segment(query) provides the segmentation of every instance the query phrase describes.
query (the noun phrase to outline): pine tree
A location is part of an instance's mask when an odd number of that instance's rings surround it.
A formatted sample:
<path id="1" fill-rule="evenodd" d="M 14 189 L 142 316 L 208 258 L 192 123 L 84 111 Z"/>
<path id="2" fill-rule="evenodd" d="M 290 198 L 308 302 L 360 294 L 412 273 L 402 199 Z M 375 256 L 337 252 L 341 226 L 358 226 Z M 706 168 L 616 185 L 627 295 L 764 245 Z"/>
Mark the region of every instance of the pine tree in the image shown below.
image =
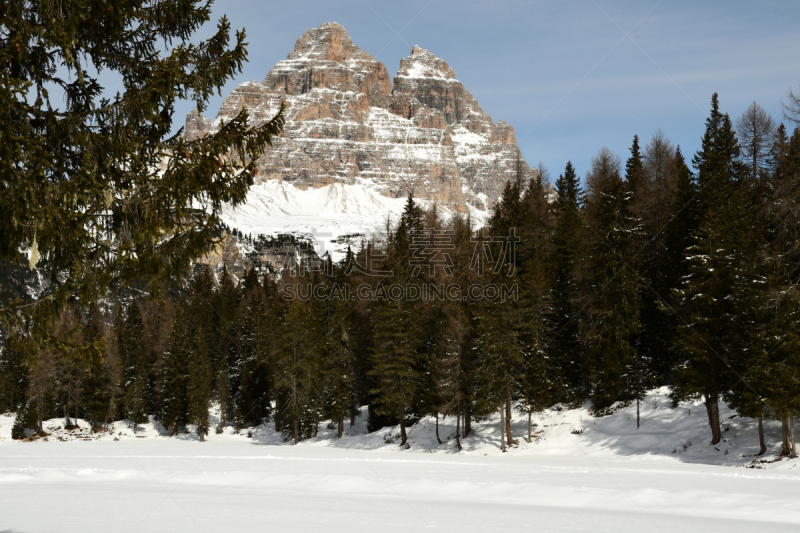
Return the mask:
<path id="1" fill-rule="evenodd" d="M 118 320 L 117 325 L 120 329 L 116 331 L 118 349 L 123 365 L 123 378 L 125 393 L 125 410 L 129 419 L 133 424 L 135 432 L 137 424 L 146 422 L 152 397 L 149 385 L 149 368 L 147 354 L 144 341 L 144 326 L 139 301 L 134 298 L 125 312 L 123 321 Z"/>
<path id="2" fill-rule="evenodd" d="M 25 364 L 26 354 L 25 344 L 19 332 L 10 332 L 3 337 L 0 349 L 0 407 L 5 411 L 16 411 L 26 404 L 26 390 L 28 386 L 29 372 Z"/>
<path id="3" fill-rule="evenodd" d="M 246 276 L 243 291 L 243 296 L 238 308 L 238 343 L 236 349 L 236 359 L 229 372 L 231 387 L 235 405 L 234 416 L 235 425 L 239 430 L 247 424 L 257 425 L 267 420 L 271 411 L 270 403 L 273 384 L 273 376 L 277 372 L 274 359 L 278 349 L 278 343 L 281 333 L 280 326 L 282 319 L 280 310 L 275 307 L 275 296 L 267 298 L 265 293 L 275 293 L 270 281 L 265 280 L 266 288 L 262 290 L 254 271 Z M 279 422 L 279 413 L 276 413 L 276 423 Z"/>
<path id="4" fill-rule="evenodd" d="M 308 434 L 310 414 L 315 415 L 314 411 L 321 393 L 319 370 L 320 371 L 322 331 L 307 303 L 296 300 L 290 304 L 282 328 L 281 342 L 276 363 L 276 386 L 285 398 L 280 416 L 288 425 L 289 432 L 296 444 L 303 440 L 303 435 Z"/>
<path id="5" fill-rule="evenodd" d="M 215 304 L 219 324 L 218 347 L 216 351 L 217 359 L 214 364 L 216 391 L 216 396 L 219 403 L 220 413 L 220 425 L 223 426 L 234 421 L 235 415 L 233 392 L 231 384 L 231 368 L 237 359 L 238 335 L 237 310 L 241 295 L 241 291 L 236 287 L 226 267 L 224 265 Z"/>
<path id="6" fill-rule="evenodd" d="M 677 400 L 704 398 L 712 434 L 712 445 L 721 440 L 718 403 L 727 394 L 737 377 L 732 367 L 751 333 L 753 302 L 749 300 L 746 285 L 752 283 L 752 266 L 754 246 L 746 201 L 747 195 L 741 183 L 743 169 L 739 161 L 739 150 L 729 117 L 719 112 L 718 97 L 713 94 L 711 115 L 707 120 L 701 149 L 694 157 L 693 162 L 698 171 L 700 221 L 693 245 L 685 250 L 685 259 L 689 264 L 688 273 L 675 293 L 679 304 L 676 310 L 681 320 L 678 330 L 677 348 L 681 361 L 675 371 L 676 381 L 672 396 Z"/>
<path id="7" fill-rule="evenodd" d="M 576 276 L 584 227 L 580 212 L 584 204 L 584 195 L 572 163 L 568 162 L 564 172 L 556 182 L 557 201 L 556 208 L 556 219 L 552 240 L 552 256 L 550 262 L 550 267 L 552 274 L 552 313 L 551 317 L 552 329 L 552 343 L 550 349 L 567 383 L 573 391 L 584 393 L 589 389 L 586 380 L 584 355 L 579 336 L 578 310 L 575 305 L 578 295 L 578 284 Z"/>
<path id="8" fill-rule="evenodd" d="M 208 40 L 194 41 L 195 32 L 210 19 L 211 6 L 200 1 L 178 2 L 168 0 L 99 9 L 93 2 L 81 0 L 59 5 L 38 2 L 5 4 L 3 12 L 3 30 L 0 40 L 0 99 L 4 102 L 0 126 L 0 259 L 16 263 L 21 249 L 37 250 L 42 264 L 30 264 L 57 282 L 46 298 L 47 304 L 26 309 L 39 317 L 34 326 L 47 336 L 45 318 L 56 318 L 69 299 L 89 303 L 105 296 L 105 290 L 118 281 L 179 278 L 193 260 L 214 246 L 214 231 L 222 205 L 243 203 L 258 160 L 272 137 L 281 131 L 283 114 L 253 128 L 244 109 L 216 134 L 188 142 L 173 127 L 174 104 L 181 99 L 194 99 L 200 112 L 210 97 L 241 71 L 246 55 L 244 30 L 235 33 L 233 45 L 229 45 L 230 24 L 224 16 Z M 102 79 L 122 79 L 118 92 L 110 99 Z M 17 321 L 16 304 L 0 309 L 2 321 Z"/>
<path id="9" fill-rule="evenodd" d="M 552 211 L 547 200 L 545 185 L 547 177 L 545 168 L 540 164 L 539 175 L 530 180 L 521 203 L 521 225 L 518 229 L 520 240 L 516 253 L 521 271 L 519 275 L 521 319 L 520 338 L 523 348 L 525 370 L 520 385 L 520 409 L 528 414 L 528 442 L 532 440 L 531 429 L 532 414 L 543 410 L 551 404 L 568 398 L 568 391 L 559 367 L 550 355 L 550 329 L 549 312 L 551 304 L 550 281 L 547 274 L 547 262 L 551 252 Z"/>
<path id="10" fill-rule="evenodd" d="M 662 319 L 650 324 L 651 340 L 650 344 L 651 363 L 654 374 L 665 383 L 672 383 L 672 372 L 677 363 L 675 345 L 676 331 L 680 320 L 673 310 L 673 305 L 679 305 L 673 295 L 681 280 L 688 274 L 689 264 L 686 258 L 686 249 L 691 246 L 699 223 L 699 200 L 696 180 L 687 165 L 679 147 L 675 150 L 676 184 L 669 197 L 668 208 L 671 218 L 664 229 L 664 258 L 659 277 L 662 289 L 656 289 L 658 296 L 652 295 L 653 299 L 658 301 Z"/>
<path id="11" fill-rule="evenodd" d="M 379 414 L 389 417 L 397 417 L 400 427 L 401 446 L 407 445 L 406 420 L 416 402 L 421 378 L 419 367 L 423 359 L 424 329 L 419 319 L 419 302 L 408 298 L 395 300 L 388 295 L 388 283 L 406 286 L 416 281 L 412 277 L 411 257 L 412 232 L 426 230 L 421 211 L 410 194 L 396 231 L 391 235 L 388 252 L 389 262 L 383 270 L 392 270 L 395 274 L 388 280 L 376 283 L 377 308 L 375 312 L 374 344 L 371 355 L 372 368 L 370 373 L 374 380 L 373 394 L 377 397 L 375 409 Z"/>
<path id="12" fill-rule="evenodd" d="M 93 343 L 102 339 L 104 343 L 104 359 L 92 365 L 84 380 L 82 393 L 87 417 L 94 428 L 98 427 L 101 421 L 106 422 L 113 389 L 111 381 L 111 374 L 108 361 L 109 351 L 106 342 L 107 333 L 102 312 L 97 305 L 91 305 L 87 313 L 86 322 L 83 332 L 83 342 Z"/>
<path id="13" fill-rule="evenodd" d="M 356 409 L 356 355 L 353 348 L 355 339 L 353 316 L 353 303 L 343 298 L 330 298 L 318 303 L 322 310 L 319 320 L 324 324 L 324 380 L 326 391 L 326 412 L 332 421 L 337 422 L 337 437 L 341 438 L 344 428 L 344 420 Z M 349 282 L 348 277 L 338 268 L 333 281 L 341 286 Z M 328 291 L 335 290 L 332 285 Z"/>
<path id="14" fill-rule="evenodd" d="M 591 385 L 589 396 L 596 410 L 608 407 L 617 400 L 638 398 L 641 391 L 641 369 L 637 363 L 637 355 L 633 343 L 640 330 L 640 306 L 635 254 L 640 240 L 640 226 L 632 211 L 633 194 L 619 174 L 619 158 L 605 148 L 594 159 L 587 181 L 591 187 L 588 212 L 593 228 L 586 253 L 587 263 L 586 312 L 582 324 L 586 341 L 587 369 Z"/>
<path id="15" fill-rule="evenodd" d="M 209 407 L 213 395 L 214 361 L 220 359 L 215 355 L 219 347 L 216 308 L 216 295 L 214 291 L 214 280 L 209 268 L 205 266 L 199 270 L 192 283 L 185 313 L 189 316 L 186 325 L 190 340 L 187 352 L 187 370 L 188 374 L 187 397 L 188 422 L 197 426 L 197 431 L 202 441 L 209 428 Z"/>
<path id="16" fill-rule="evenodd" d="M 800 317 L 800 294 L 797 289 L 800 278 L 800 162 L 800 128 L 787 140 L 784 126 L 780 126 L 770 160 L 769 191 L 765 205 L 765 222 L 769 231 L 762 253 L 767 291 L 761 318 L 763 339 L 761 345 L 763 355 L 755 354 L 758 358 L 753 370 L 749 373 L 751 388 L 759 393 L 750 395 L 750 388 L 744 390 L 744 401 L 755 406 L 754 415 L 768 414 L 782 421 L 784 429 L 784 441 L 781 455 L 795 455 L 792 419 L 800 414 L 800 381 L 797 370 L 800 365 L 800 337 L 796 325 Z"/>
<path id="17" fill-rule="evenodd" d="M 175 320 L 170 331 L 168 347 L 164 355 L 161 383 L 162 410 L 161 419 L 162 425 L 171 430 L 173 436 L 188 423 L 189 418 L 188 409 L 188 397 L 189 375 L 188 362 L 191 343 L 187 326 L 187 318 L 185 313 L 186 303 L 182 302 L 177 307 Z"/>
<path id="18" fill-rule="evenodd" d="M 197 426 L 197 432 L 202 442 L 208 432 L 209 424 L 209 413 L 210 403 L 213 396 L 210 348 L 207 342 L 207 336 L 202 325 L 196 329 L 190 327 L 194 337 L 189 346 L 187 368 L 188 372 L 187 397 L 188 422 Z"/>
<path id="19" fill-rule="evenodd" d="M 401 446 L 405 446 L 407 441 L 406 428 L 406 419 L 416 399 L 420 377 L 416 370 L 421 358 L 420 347 L 422 329 L 412 305 L 404 301 L 385 301 L 380 304 L 376 313 L 375 340 L 372 356 L 373 367 L 371 372 L 376 382 L 373 392 L 376 396 L 378 412 L 387 416 L 396 416 L 400 426 Z"/>
<path id="20" fill-rule="evenodd" d="M 521 378 L 525 373 L 526 359 L 523 344 L 523 312 L 520 300 L 513 298 L 485 298 L 475 304 L 476 308 L 473 319 L 475 324 L 474 345 L 476 360 L 476 409 L 486 414 L 501 409 L 504 413 L 504 440 L 508 446 L 514 444 L 511 428 L 511 407 L 513 398 L 518 394 L 521 386 Z M 500 201 L 496 206 L 489 224 L 489 231 L 492 236 L 514 235 L 523 217 L 519 181 L 507 183 Z M 518 286 L 520 273 L 517 256 L 498 251 L 495 268 L 486 273 L 482 282 L 500 286 L 504 284 Z"/>

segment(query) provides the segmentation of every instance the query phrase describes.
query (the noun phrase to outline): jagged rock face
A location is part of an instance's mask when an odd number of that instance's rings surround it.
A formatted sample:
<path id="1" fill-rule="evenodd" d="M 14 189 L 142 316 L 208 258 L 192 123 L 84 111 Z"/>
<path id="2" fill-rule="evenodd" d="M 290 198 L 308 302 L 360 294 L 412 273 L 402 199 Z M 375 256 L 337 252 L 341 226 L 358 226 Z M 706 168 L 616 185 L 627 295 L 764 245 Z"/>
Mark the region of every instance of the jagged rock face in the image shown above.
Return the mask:
<path id="1" fill-rule="evenodd" d="M 392 198 L 410 193 L 464 211 L 466 203 L 485 209 L 498 198 L 507 179 L 515 174 L 519 154 L 513 128 L 501 121 L 495 124 L 458 80 L 449 64 L 416 45 L 408 58 L 402 59 L 393 90 L 385 66 L 353 44 L 345 29 L 336 23 L 327 23 L 308 31 L 298 40 L 292 53 L 272 69 L 261 83 L 249 82 L 238 86 L 225 101 L 213 122 L 194 111 L 187 118 L 186 137 L 190 140 L 215 131 L 246 107 L 256 122 L 271 120 L 283 100 L 286 104 L 286 125 L 282 135 L 258 162 L 259 180 L 280 179 L 301 188 L 320 187 L 333 183 L 362 184 Z M 521 161 L 524 171 L 529 171 L 528 165 Z"/>
<path id="2" fill-rule="evenodd" d="M 208 253 L 197 260 L 196 264 L 209 266 L 214 272 L 220 273 L 224 265 L 237 283 L 244 278 L 249 269 L 255 269 L 260 277 L 268 273 L 274 278 L 278 274 L 302 265 L 304 269 L 315 270 L 322 268 L 322 261 L 315 252 L 313 243 L 306 240 L 298 240 L 295 236 L 287 235 L 274 237 L 236 235 L 223 231 L 218 244 Z"/>

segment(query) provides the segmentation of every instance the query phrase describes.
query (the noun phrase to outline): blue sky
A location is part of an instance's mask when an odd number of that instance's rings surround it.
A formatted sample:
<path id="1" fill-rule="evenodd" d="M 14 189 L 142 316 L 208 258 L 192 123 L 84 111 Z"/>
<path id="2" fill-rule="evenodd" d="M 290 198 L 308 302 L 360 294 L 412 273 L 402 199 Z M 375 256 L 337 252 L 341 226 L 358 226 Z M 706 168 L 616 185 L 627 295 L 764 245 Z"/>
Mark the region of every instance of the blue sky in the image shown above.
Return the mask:
<path id="1" fill-rule="evenodd" d="M 354 43 L 383 62 L 393 78 L 400 61 L 416 43 L 448 62 L 465 86 L 495 121 L 502 119 L 514 126 L 523 155 L 532 165 L 542 161 L 556 178 L 570 159 L 583 176 L 593 155 L 604 145 L 625 158 L 634 133 L 647 142 L 657 127 L 682 148 L 688 160 L 698 148 L 713 91 L 719 92 L 721 108 L 735 119 L 754 99 L 777 119 L 781 119 L 781 102 L 790 88 L 800 86 L 800 1 L 623 1 L 601 0 L 524 1 L 412 0 L 393 2 L 375 0 L 274 2 L 219 0 L 213 6 L 215 19 L 226 13 L 234 28 L 247 28 L 250 63 L 224 91 L 223 96 L 244 80 L 262 80 L 273 65 L 292 51 L 295 41 L 308 29 L 333 20 L 345 26 Z M 214 117 L 223 98 L 212 99 L 206 114 Z M 175 109 L 180 117 L 192 108 L 191 102 Z M 210 22 L 202 33 L 210 33 L 214 26 Z"/>

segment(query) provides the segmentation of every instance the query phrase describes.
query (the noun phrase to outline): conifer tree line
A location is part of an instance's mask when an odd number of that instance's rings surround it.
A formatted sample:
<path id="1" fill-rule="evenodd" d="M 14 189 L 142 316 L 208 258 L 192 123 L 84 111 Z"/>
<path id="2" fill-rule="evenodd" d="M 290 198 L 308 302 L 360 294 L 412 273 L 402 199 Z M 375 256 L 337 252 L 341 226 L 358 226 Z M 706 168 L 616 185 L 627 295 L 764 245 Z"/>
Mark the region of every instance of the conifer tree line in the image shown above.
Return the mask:
<path id="1" fill-rule="evenodd" d="M 399 425 L 399 445 L 407 445 L 406 425 L 427 414 L 437 419 L 437 439 L 452 439 L 454 447 L 470 436 L 472 423 L 499 412 L 502 445 L 513 447 L 512 408 L 533 415 L 555 404 L 576 405 L 589 400 L 597 417 L 608 413 L 621 401 L 638 405 L 647 389 L 671 386 L 673 402 L 703 401 L 714 445 L 720 441 L 719 401 L 759 420 L 762 453 L 766 452 L 761 421 L 781 420 L 785 432 L 781 454 L 794 454 L 793 418 L 800 412 L 800 129 L 780 127 L 755 102 L 736 122 L 721 112 L 715 93 L 700 150 L 688 161 L 660 129 L 645 144 L 635 135 L 625 159 L 604 148 L 594 158 L 582 182 L 570 162 L 551 187 L 544 167 L 527 175 L 520 169 L 507 184 L 483 231 L 463 215 L 444 220 L 435 209 L 424 211 L 410 196 L 398 224 L 387 225 L 385 240 L 365 242 L 336 263 L 313 272 L 287 271 L 278 276 L 251 270 L 238 281 L 226 270 L 199 268 L 181 297 L 159 299 L 143 297 L 65 312 L 55 328 L 78 344 L 102 340 L 102 356 L 90 361 L 49 352 L 34 354 L 23 327 L 6 333 L 0 361 L 0 399 L 5 409 L 19 412 L 17 431 L 42 429 L 42 420 L 55 416 L 89 419 L 98 427 L 126 418 L 133 426 L 154 417 L 173 434 L 195 427 L 203 436 L 210 428 L 209 406 L 219 404 L 221 424 L 240 429 L 268 422 L 295 442 L 315 436 L 322 420 L 331 420 L 340 435 L 368 405 L 370 429 Z M 499 298 L 390 297 L 392 287 L 508 285 L 516 290 Z M 447 264 L 419 269 L 419 234 L 446 235 Z M 303 287 L 312 286 L 314 294 L 335 294 L 338 287 L 368 286 L 374 298 L 311 297 Z M 452 417 L 455 435 L 438 435 L 438 419 Z M 512 247 L 496 246 L 492 236 L 514 236 Z M 479 269 L 485 249 L 492 263 Z"/>

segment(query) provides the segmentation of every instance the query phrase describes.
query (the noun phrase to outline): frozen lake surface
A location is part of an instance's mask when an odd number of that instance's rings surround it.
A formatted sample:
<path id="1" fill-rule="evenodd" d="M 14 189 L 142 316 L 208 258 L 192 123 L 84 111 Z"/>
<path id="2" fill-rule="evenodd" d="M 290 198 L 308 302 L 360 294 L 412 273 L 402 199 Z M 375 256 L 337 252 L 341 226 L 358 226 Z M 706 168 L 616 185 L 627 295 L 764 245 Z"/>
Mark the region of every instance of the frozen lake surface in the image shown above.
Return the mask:
<path id="1" fill-rule="evenodd" d="M 221 531 L 426 531 L 654 531 L 707 532 L 797 531 L 800 526 L 800 477 L 795 470 L 757 470 L 683 463 L 661 458 L 515 455 L 489 456 L 404 454 L 325 447 L 281 447 L 234 441 L 201 443 L 167 439 L 157 442 L 103 442 L 8 446 L 0 449 L 0 532 Z"/>
<path id="2" fill-rule="evenodd" d="M 400 450 L 396 440 L 397 427 L 366 434 L 365 416 L 340 439 L 323 423 L 317 436 L 294 447 L 268 424 L 237 435 L 228 427 L 202 444 L 192 433 L 170 438 L 155 421 L 135 435 L 124 423 L 116 422 L 114 434 L 93 434 L 84 429 L 66 433 L 61 419 L 46 421 L 47 441 L 23 442 L 9 440 L 12 415 L 0 415 L 0 533 L 69 532 L 240 532 L 261 531 L 380 533 L 429 531 L 497 532 L 708 532 L 800 531 L 800 460 L 778 460 L 780 425 L 774 421 L 766 422 L 768 453 L 758 458 L 755 422 L 722 407 L 724 441 L 712 447 L 704 408 L 698 404 L 671 409 L 664 390 L 653 390 L 642 407 L 642 426 L 636 430 L 634 406 L 622 407 L 609 416 L 595 418 L 585 409 L 555 409 L 536 415 L 533 441 L 527 444 L 527 415 L 515 413 L 513 426 L 519 444 L 506 454 L 498 450 L 499 416 L 476 423 L 460 454 L 455 448 L 453 418 L 440 421 L 441 446 L 435 439 L 435 420 L 426 417 L 409 429 L 410 449 Z"/>

